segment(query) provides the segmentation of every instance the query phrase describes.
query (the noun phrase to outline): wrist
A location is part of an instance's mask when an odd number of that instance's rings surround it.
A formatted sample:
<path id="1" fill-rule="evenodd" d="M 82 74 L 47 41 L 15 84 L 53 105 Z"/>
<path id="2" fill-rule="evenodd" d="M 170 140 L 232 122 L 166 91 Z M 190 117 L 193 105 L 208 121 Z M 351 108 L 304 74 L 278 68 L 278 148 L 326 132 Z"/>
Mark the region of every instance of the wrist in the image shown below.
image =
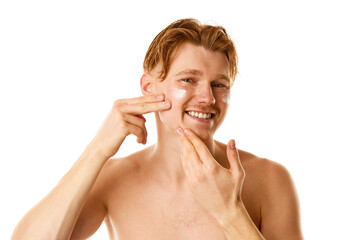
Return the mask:
<path id="1" fill-rule="evenodd" d="M 233 225 L 232 224 L 232 223 L 239 220 L 239 216 L 242 216 L 245 209 L 245 211 L 246 211 L 245 207 L 242 202 L 237 202 L 227 206 L 227 207 L 223 214 L 222 214 L 218 220 L 221 226 L 225 227 Z"/>
<path id="2" fill-rule="evenodd" d="M 219 224 L 224 228 L 224 232 L 228 239 L 251 239 L 262 240 L 264 239 L 258 229 L 253 222 L 248 213 L 242 201 L 235 203 L 231 206 L 228 207 L 226 213 L 218 220 Z"/>
<path id="3" fill-rule="evenodd" d="M 93 160 L 98 162 L 105 163 L 109 158 L 104 152 L 100 146 L 93 141 L 89 143 L 85 149 L 82 155 Z"/>

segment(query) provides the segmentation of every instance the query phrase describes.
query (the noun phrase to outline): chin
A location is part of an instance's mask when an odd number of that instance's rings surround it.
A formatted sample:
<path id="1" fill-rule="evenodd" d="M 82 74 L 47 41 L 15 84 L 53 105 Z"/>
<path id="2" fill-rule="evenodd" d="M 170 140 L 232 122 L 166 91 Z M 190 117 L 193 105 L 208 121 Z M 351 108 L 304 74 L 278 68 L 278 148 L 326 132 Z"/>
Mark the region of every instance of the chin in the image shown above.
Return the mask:
<path id="1" fill-rule="evenodd" d="M 208 141 L 213 139 L 213 135 L 214 133 L 210 131 L 208 130 L 210 129 L 201 129 L 198 127 L 193 127 L 195 126 L 190 127 L 184 126 L 184 127 L 189 129 L 195 133 L 203 142 L 208 142 Z"/>
<path id="2" fill-rule="evenodd" d="M 213 136 L 209 134 L 196 133 L 196 132 L 194 133 L 205 143 L 211 140 L 213 140 Z"/>

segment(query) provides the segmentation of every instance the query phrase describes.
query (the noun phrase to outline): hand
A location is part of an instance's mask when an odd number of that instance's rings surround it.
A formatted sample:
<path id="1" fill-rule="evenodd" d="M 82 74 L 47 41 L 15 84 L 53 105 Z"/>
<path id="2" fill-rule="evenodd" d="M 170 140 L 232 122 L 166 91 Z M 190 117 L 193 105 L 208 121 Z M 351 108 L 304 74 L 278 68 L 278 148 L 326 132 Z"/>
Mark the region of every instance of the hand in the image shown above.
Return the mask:
<path id="1" fill-rule="evenodd" d="M 225 217 L 225 215 L 240 203 L 241 203 L 241 192 L 243 183 L 245 176 L 245 172 L 241 164 L 237 149 L 236 149 L 234 140 L 230 140 L 227 147 L 227 155 L 230 165 L 230 169 L 223 168 L 212 156 L 207 147 L 195 133 L 188 129 L 177 128 L 177 133 L 180 137 L 182 161 L 184 171 L 190 186 L 198 202 L 211 214 L 217 219 L 219 220 Z"/>
<path id="2" fill-rule="evenodd" d="M 133 133 L 137 138 L 138 143 L 146 144 L 147 132 L 145 125 L 146 119 L 141 115 L 143 114 L 170 109 L 171 105 L 170 101 L 164 101 L 164 94 L 154 95 L 129 99 L 123 99 L 115 101 L 111 110 L 92 142 L 101 152 L 107 158 L 112 157 L 119 149 L 126 136 Z"/>

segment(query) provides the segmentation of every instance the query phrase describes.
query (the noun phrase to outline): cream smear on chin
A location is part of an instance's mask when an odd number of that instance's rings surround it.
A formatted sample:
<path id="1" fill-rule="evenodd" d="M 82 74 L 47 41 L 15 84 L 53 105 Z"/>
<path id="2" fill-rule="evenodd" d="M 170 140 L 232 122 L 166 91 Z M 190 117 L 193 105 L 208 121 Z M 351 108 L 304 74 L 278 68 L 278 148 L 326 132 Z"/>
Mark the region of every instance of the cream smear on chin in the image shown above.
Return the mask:
<path id="1" fill-rule="evenodd" d="M 231 98 L 230 93 L 227 93 L 222 96 L 222 101 L 227 104 L 231 104 L 230 103 Z"/>

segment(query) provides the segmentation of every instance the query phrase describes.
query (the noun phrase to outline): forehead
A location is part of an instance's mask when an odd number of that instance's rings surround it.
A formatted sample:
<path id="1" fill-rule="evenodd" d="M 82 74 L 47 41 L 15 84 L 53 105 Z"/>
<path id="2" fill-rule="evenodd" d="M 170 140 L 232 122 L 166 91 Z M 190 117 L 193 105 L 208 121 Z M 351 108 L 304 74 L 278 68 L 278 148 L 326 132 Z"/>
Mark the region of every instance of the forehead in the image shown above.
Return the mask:
<path id="1" fill-rule="evenodd" d="M 201 72 L 205 75 L 210 78 L 221 75 L 225 76 L 229 76 L 229 64 L 227 58 L 223 52 L 217 51 L 208 50 L 201 46 L 186 42 L 180 46 L 169 69 L 168 76 L 169 77 L 173 76 L 181 72 L 188 70 Z"/>

